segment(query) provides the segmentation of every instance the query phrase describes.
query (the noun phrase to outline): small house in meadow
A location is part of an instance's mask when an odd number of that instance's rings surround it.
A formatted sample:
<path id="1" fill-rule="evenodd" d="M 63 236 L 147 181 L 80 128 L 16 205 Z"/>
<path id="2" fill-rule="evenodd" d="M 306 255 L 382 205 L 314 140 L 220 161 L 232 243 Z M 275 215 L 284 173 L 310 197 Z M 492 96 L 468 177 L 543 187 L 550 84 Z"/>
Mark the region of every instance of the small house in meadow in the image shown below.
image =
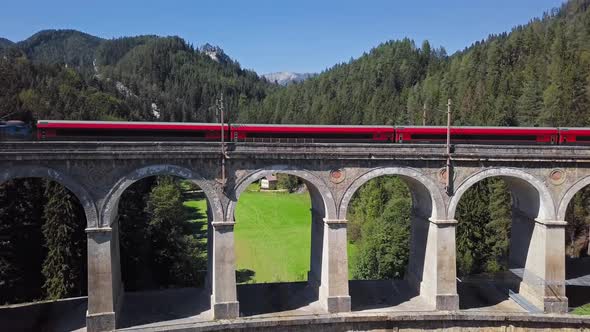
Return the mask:
<path id="1" fill-rule="evenodd" d="M 261 179 L 260 184 L 260 189 L 263 190 L 276 190 L 277 188 L 277 178 L 274 174 Z"/>

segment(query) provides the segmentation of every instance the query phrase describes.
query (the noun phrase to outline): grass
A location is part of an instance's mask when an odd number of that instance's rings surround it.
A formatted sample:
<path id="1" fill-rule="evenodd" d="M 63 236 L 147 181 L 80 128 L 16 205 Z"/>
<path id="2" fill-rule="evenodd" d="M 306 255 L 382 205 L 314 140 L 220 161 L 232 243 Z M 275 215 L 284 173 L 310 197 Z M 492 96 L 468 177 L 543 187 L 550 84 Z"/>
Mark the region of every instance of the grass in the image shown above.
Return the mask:
<path id="1" fill-rule="evenodd" d="M 199 242 L 206 243 L 207 239 L 207 227 L 208 223 L 207 214 L 207 202 L 203 193 L 203 192 L 187 181 L 181 181 L 180 184 L 185 201 L 183 203 L 187 217 L 192 225 L 194 225 L 194 232 L 199 239 Z"/>
<path id="2" fill-rule="evenodd" d="M 196 199 L 193 199 L 182 202 L 184 206 L 192 211 L 190 216 L 192 222 L 204 223 L 206 228 L 207 221 L 207 217 L 206 213 L 207 209 L 207 204 L 205 198 L 200 198 Z"/>
<path id="3" fill-rule="evenodd" d="M 235 232 L 236 266 L 237 270 L 247 277 L 239 281 L 257 283 L 287 281 L 305 281 L 308 269 L 309 271 L 311 227 L 310 199 L 308 194 L 293 194 L 273 192 L 257 192 L 255 186 L 250 188 L 241 195 L 237 205 L 235 214 L 236 220 Z"/>
<path id="4" fill-rule="evenodd" d="M 572 314 L 581 315 L 590 315 L 590 303 L 589 303 L 582 306 L 578 307 L 571 312 Z"/>
<path id="5" fill-rule="evenodd" d="M 356 255 L 358 251 L 358 246 L 355 244 L 349 241 L 347 245 L 348 262 L 349 278 L 352 278 L 353 274 L 354 267 L 356 266 Z"/>

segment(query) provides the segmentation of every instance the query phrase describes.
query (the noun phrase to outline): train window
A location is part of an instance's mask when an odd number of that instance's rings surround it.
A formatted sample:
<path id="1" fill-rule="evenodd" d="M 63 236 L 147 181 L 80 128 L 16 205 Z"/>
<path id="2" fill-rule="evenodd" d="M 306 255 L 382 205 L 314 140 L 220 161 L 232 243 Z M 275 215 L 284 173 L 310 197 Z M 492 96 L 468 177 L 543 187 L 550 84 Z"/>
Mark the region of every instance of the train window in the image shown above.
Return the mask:
<path id="1" fill-rule="evenodd" d="M 400 134 L 399 137 L 399 143 L 403 143 L 403 134 Z"/>

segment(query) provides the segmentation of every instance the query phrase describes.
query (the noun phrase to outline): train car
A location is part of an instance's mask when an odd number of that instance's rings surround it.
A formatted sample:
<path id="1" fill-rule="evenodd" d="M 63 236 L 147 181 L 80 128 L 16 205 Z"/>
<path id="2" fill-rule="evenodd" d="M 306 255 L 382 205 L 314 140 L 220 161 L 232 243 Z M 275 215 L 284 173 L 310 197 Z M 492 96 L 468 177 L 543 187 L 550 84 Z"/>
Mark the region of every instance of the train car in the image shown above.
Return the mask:
<path id="1" fill-rule="evenodd" d="M 317 143 L 322 142 L 333 143 L 337 142 L 344 143 L 390 143 L 394 142 L 395 136 L 395 129 L 391 126 L 342 126 L 320 125 L 271 125 L 249 124 L 231 124 L 231 130 L 232 140 L 236 142 L 274 142 L 297 143 Z"/>
<path id="2" fill-rule="evenodd" d="M 564 145 L 590 145 L 590 128 L 559 128 L 559 144 Z"/>
<path id="3" fill-rule="evenodd" d="M 142 122 L 96 121 L 65 121 L 39 120 L 37 123 L 37 140 L 93 140 L 102 141 L 106 140 L 115 141 L 151 140 L 208 141 L 219 141 L 221 138 L 221 124 L 211 123 L 187 123 L 165 122 Z M 225 139 L 229 139 L 229 127 L 226 123 L 224 126 Z"/>
<path id="4" fill-rule="evenodd" d="M 559 130 L 555 128 L 503 127 L 451 127 L 451 143 L 456 144 L 500 144 L 504 143 L 511 144 L 557 144 L 559 140 Z M 396 127 L 396 137 L 395 141 L 399 143 L 445 143 L 447 138 L 447 127 L 439 126 L 410 126 L 408 127 Z"/>
<path id="5" fill-rule="evenodd" d="M 32 130 L 31 126 L 26 124 L 22 121 L 16 120 L 11 120 L 7 121 L 0 121 L 0 140 L 29 140 L 33 138 Z"/>

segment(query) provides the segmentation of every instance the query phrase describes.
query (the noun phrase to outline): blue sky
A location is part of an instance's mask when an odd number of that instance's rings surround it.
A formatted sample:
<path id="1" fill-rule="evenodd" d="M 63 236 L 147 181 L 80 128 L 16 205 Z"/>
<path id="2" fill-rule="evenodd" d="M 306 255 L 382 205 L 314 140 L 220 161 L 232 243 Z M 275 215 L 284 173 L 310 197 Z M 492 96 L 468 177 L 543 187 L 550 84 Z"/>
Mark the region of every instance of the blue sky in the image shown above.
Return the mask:
<path id="1" fill-rule="evenodd" d="M 402 1 L 388 0 L 341 1 L 301 0 L 248 0 L 200 1 L 178 0 L 159 1 L 113 0 L 90 1 L 86 0 L 20 1 L 0 0 L 0 35 L 13 41 L 19 41 L 42 29 L 66 28 L 79 30 L 105 38 L 143 34 L 178 35 L 197 47 L 207 42 L 221 47 L 244 67 L 263 73 L 279 71 L 317 72 L 359 55 L 384 41 L 409 37 L 419 44 L 427 38 L 433 46 L 444 46 L 451 54 L 493 33 L 508 31 L 515 25 L 527 23 L 531 18 L 541 16 L 543 12 L 560 5 L 563 0 L 426 0 Z"/>

